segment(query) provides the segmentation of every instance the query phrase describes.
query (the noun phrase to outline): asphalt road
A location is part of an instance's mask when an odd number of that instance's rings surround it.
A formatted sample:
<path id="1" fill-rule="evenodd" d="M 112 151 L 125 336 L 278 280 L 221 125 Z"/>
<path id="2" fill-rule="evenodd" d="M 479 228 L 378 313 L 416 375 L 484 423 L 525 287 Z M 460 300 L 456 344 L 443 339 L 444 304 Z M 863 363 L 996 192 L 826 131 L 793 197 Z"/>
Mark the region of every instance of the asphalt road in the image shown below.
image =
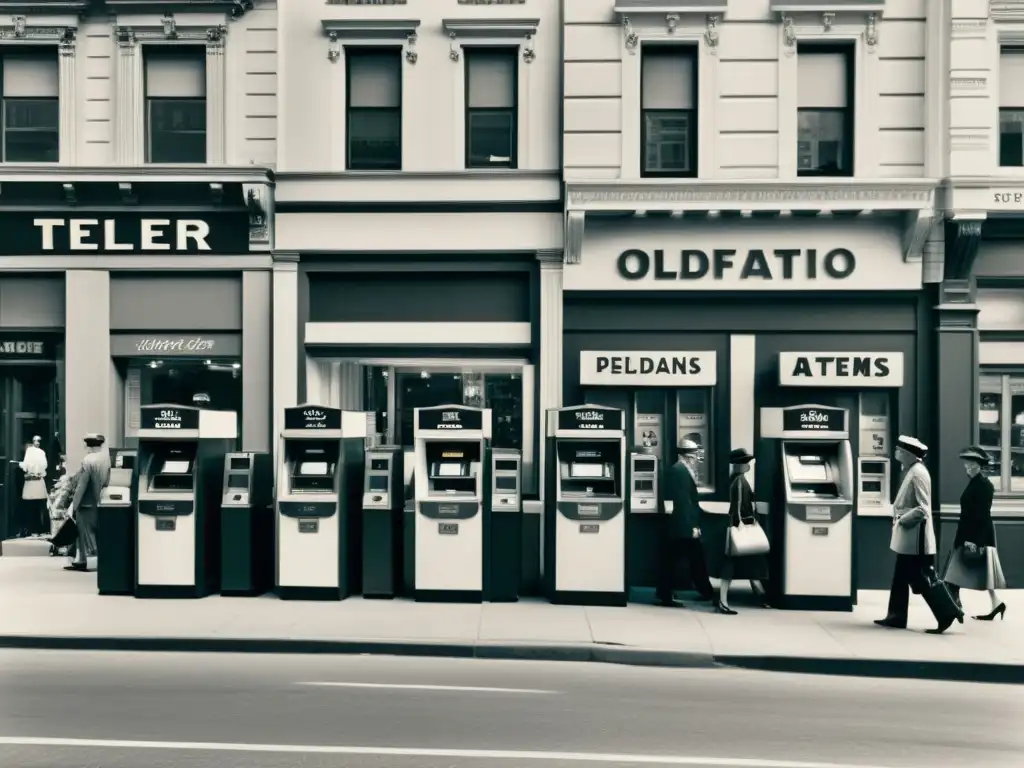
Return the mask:
<path id="1" fill-rule="evenodd" d="M 672 670 L 595 664 L 341 656 L 284 656 L 36 651 L 0 651 L 0 765 L 24 768 L 200 768 L 328 768 L 497 768 L 684 765 L 699 768 L 905 768 L 940 765 L 944 768 L 1009 768 L 1024 755 L 1024 698 L 1016 686 L 803 676 L 732 670 Z"/>

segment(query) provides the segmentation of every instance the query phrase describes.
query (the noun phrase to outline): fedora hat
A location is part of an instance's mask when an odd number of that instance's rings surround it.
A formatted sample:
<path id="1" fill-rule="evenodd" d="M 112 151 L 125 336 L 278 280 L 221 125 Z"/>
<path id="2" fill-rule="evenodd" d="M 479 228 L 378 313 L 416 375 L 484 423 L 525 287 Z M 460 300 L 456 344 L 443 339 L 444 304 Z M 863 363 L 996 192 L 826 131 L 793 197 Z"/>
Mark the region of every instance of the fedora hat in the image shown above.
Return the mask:
<path id="1" fill-rule="evenodd" d="M 105 442 L 105 438 L 102 434 L 96 433 L 89 433 L 84 438 L 85 444 L 90 447 L 97 447 L 102 446 Z"/>
<path id="2" fill-rule="evenodd" d="M 975 462 L 984 467 L 990 463 L 991 459 L 990 455 L 980 446 L 971 446 L 959 452 L 959 458 Z"/>
<path id="3" fill-rule="evenodd" d="M 678 444 L 676 450 L 679 455 L 688 455 L 696 453 L 701 450 L 701 446 L 691 440 L 683 438 Z"/>
<path id="4" fill-rule="evenodd" d="M 731 451 L 729 457 L 729 463 L 732 465 L 745 464 L 749 464 L 755 457 L 745 449 L 741 448 L 738 448 Z"/>
<path id="5" fill-rule="evenodd" d="M 900 435 L 895 443 L 897 447 L 907 452 L 920 459 L 924 458 L 928 451 L 928 447 L 920 441 L 912 436 Z"/>

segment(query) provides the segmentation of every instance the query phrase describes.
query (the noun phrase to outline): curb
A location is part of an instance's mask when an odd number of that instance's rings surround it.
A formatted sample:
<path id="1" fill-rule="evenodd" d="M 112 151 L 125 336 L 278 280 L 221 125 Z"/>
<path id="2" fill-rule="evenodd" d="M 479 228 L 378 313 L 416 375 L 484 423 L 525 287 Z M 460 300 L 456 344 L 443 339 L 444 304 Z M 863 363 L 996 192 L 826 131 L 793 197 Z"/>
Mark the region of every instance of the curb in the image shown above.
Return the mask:
<path id="1" fill-rule="evenodd" d="M 724 667 L 772 672 L 815 675 L 844 676 L 998 684 L 1024 685 L 1024 664 L 1006 664 L 982 662 L 924 661 L 883 659 L 765 656 L 729 656 L 715 656 L 715 662 Z"/>
<path id="2" fill-rule="evenodd" d="M 496 660 L 512 660 L 597 662 L 638 666 L 688 668 L 712 668 L 718 666 L 712 654 L 603 645 L 476 643 L 452 643 L 358 640 L 306 640 L 222 638 L 63 637 L 57 636 L 0 636 L 1 649 L 150 652 L 284 654 L 384 655 L 418 657 L 472 658 Z"/>

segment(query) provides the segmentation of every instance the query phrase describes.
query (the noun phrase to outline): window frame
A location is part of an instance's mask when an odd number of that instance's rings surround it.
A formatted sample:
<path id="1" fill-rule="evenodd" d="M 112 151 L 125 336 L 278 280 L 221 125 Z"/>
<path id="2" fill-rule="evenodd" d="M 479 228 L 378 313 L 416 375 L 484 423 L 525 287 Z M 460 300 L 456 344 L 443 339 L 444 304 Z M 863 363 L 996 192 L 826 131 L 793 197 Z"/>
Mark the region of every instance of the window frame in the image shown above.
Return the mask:
<path id="1" fill-rule="evenodd" d="M 990 369 L 982 368 L 979 376 L 977 410 L 981 414 L 982 381 L 987 380 L 999 380 L 1000 410 L 1000 436 L 1001 446 L 984 445 L 985 450 L 999 451 L 1000 457 L 1000 472 L 998 476 L 990 476 L 997 496 L 1018 499 L 1024 496 L 1024 476 L 1021 476 L 1022 486 L 1020 490 L 1012 490 L 1012 459 L 1014 450 L 1012 444 L 1012 382 L 1017 381 L 1024 384 L 1024 370 Z M 980 417 L 977 442 L 980 444 Z M 1024 454 L 1024 446 L 1020 451 Z"/>
<path id="2" fill-rule="evenodd" d="M 854 41 L 838 42 L 822 42 L 814 39 L 796 43 L 796 57 L 799 64 L 800 55 L 833 54 L 841 54 L 844 60 L 844 76 L 846 108 L 801 108 L 797 91 L 797 132 L 795 140 L 797 146 L 796 155 L 797 159 L 796 172 L 798 178 L 853 178 L 857 158 L 856 125 L 856 75 L 855 70 L 856 50 Z M 828 173 L 815 169 L 801 170 L 799 163 L 799 119 L 800 113 L 842 113 L 842 138 L 843 142 L 842 163 L 847 170 L 841 173 Z"/>
<path id="3" fill-rule="evenodd" d="M 702 495 L 713 495 L 718 487 L 716 481 L 716 472 L 719 465 L 717 461 L 716 448 L 717 444 L 715 426 L 715 386 L 706 386 L 702 387 L 674 387 L 672 396 L 674 439 L 673 445 L 678 445 L 680 438 L 680 397 L 684 392 L 688 394 L 698 390 L 704 399 L 706 424 L 705 428 L 707 439 L 702 448 L 707 483 L 702 484 L 698 482 L 698 492 Z M 674 457 L 665 457 L 666 464 L 670 464 Z"/>
<path id="4" fill-rule="evenodd" d="M 1020 163 L 1004 165 L 1002 161 L 1003 144 L 1001 127 L 1003 115 L 1007 113 L 1020 113 L 1024 117 L 1024 105 L 1007 107 L 1003 106 L 1001 99 L 997 98 L 997 115 L 996 167 L 1000 169 L 1015 169 L 1024 168 L 1024 120 L 1020 121 L 1022 129 L 1020 136 L 1022 158 Z M 1002 78 L 1003 69 L 1002 65 L 1004 53 L 1011 51 L 1024 57 L 1024 41 L 1006 42 L 1001 38 L 997 47 L 998 77 Z"/>
<path id="5" fill-rule="evenodd" d="M 54 63 L 56 67 L 58 80 L 58 95 L 54 97 L 13 97 L 9 99 L 5 96 L 3 88 L 3 78 L 7 53 L 20 53 L 19 47 L 5 47 L 0 52 L 0 163 L 57 164 L 61 163 L 62 141 L 62 110 L 61 87 L 62 78 L 61 73 L 61 50 L 57 47 L 53 48 Z M 31 160 L 7 161 L 7 143 L 8 129 L 6 121 L 8 105 L 12 100 L 21 102 L 32 101 L 51 103 L 55 101 L 57 108 L 57 119 L 54 131 L 56 138 L 56 160 Z M 30 133 L 34 131 L 14 129 L 13 133 Z M 38 52 L 39 48 L 26 48 L 25 51 Z M 49 51 L 50 47 L 45 45 L 45 50 Z"/>
<path id="6" fill-rule="evenodd" d="M 640 44 L 639 116 L 640 146 L 639 169 L 641 178 L 697 178 L 700 155 L 700 103 L 701 97 L 700 78 L 700 54 L 699 45 L 685 41 L 674 44 L 654 41 Z M 645 109 L 643 102 L 644 85 L 643 78 L 643 58 L 646 52 L 654 49 L 672 49 L 684 52 L 685 56 L 691 60 L 692 68 L 693 108 L 684 110 Z M 690 170 L 684 171 L 648 170 L 647 117 L 649 113 L 664 113 L 687 116 L 688 125 L 687 130 L 688 138 L 687 157 Z"/>
<path id="7" fill-rule="evenodd" d="M 348 171 L 365 172 L 398 172 L 404 170 L 404 151 L 405 147 L 404 136 L 404 69 L 403 64 L 404 50 L 401 45 L 380 45 L 366 46 L 358 45 L 344 45 L 345 93 L 344 113 L 345 119 L 345 160 L 344 169 Z M 353 112 L 398 114 L 398 146 L 397 150 L 398 160 L 397 167 L 354 167 L 352 160 L 352 118 Z M 352 55 L 369 54 L 380 54 L 384 52 L 394 55 L 397 64 L 398 84 L 398 107 L 351 107 L 352 73 L 350 64 Z"/>
<path id="8" fill-rule="evenodd" d="M 209 123 L 210 109 L 207 84 L 210 76 L 207 71 L 208 57 L 205 46 L 198 44 L 181 44 L 173 46 L 145 46 L 141 47 L 142 61 L 143 143 L 143 163 L 161 165 L 206 165 L 210 160 L 209 138 L 210 130 Z M 203 160 L 174 162 L 154 161 L 152 157 L 153 142 L 152 121 L 152 104 L 157 101 L 166 103 L 187 102 L 203 102 L 204 126 L 203 133 L 204 142 Z M 148 89 L 148 72 L 149 56 L 156 52 L 173 51 L 184 59 L 187 53 L 195 55 L 201 59 L 203 65 L 204 93 L 203 98 L 189 97 L 150 97 Z M 179 131 L 172 133 L 194 135 L 195 132 Z"/>
<path id="9" fill-rule="evenodd" d="M 519 68 L 520 46 L 492 45 L 462 46 L 462 54 L 465 60 L 463 84 L 464 102 L 464 167 L 468 170 L 494 169 L 517 170 L 519 158 L 519 133 L 520 77 Z M 512 107 L 507 109 L 495 108 L 475 108 L 470 106 L 470 96 L 471 62 L 473 54 L 482 50 L 494 52 L 500 51 L 509 55 L 513 66 L 512 99 Z M 472 118 L 474 114 L 509 112 L 511 121 L 509 162 L 502 163 L 473 164 L 471 160 L 472 134 Z"/>

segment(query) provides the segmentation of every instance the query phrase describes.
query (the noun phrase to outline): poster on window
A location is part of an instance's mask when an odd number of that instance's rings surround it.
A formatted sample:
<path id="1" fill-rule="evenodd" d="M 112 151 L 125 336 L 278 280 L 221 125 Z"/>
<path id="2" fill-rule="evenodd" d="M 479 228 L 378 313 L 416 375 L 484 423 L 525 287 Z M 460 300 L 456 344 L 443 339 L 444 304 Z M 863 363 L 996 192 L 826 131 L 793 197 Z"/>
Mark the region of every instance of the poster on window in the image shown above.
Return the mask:
<path id="1" fill-rule="evenodd" d="M 888 434 L 889 430 L 889 420 L 887 416 L 869 416 L 861 415 L 860 420 L 860 437 L 859 452 L 861 456 L 888 456 L 890 449 Z"/>
<path id="2" fill-rule="evenodd" d="M 698 486 L 709 486 L 707 451 L 709 440 L 707 415 L 703 413 L 684 413 L 680 412 L 677 418 L 678 435 L 677 444 L 681 444 L 685 440 L 692 441 L 702 448 L 697 454 L 697 470 Z"/>
<path id="3" fill-rule="evenodd" d="M 651 414 L 637 413 L 635 417 L 634 430 L 634 446 L 638 449 L 643 449 L 661 458 L 663 457 L 663 435 L 662 414 Z"/>

